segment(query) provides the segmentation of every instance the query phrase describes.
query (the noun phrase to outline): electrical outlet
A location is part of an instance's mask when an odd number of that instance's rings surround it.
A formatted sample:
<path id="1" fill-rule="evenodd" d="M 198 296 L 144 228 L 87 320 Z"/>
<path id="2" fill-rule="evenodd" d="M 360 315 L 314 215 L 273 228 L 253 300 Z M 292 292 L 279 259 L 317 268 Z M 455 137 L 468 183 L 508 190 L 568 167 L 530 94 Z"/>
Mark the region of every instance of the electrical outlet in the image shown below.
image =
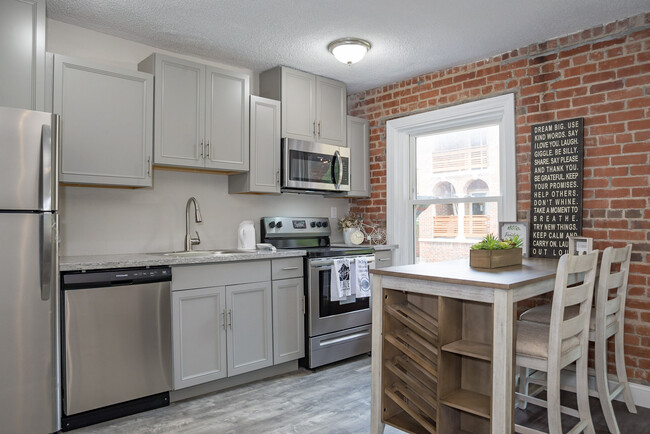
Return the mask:
<path id="1" fill-rule="evenodd" d="M 331 207 L 330 216 L 330 218 L 337 218 L 337 208 L 335 207 Z"/>

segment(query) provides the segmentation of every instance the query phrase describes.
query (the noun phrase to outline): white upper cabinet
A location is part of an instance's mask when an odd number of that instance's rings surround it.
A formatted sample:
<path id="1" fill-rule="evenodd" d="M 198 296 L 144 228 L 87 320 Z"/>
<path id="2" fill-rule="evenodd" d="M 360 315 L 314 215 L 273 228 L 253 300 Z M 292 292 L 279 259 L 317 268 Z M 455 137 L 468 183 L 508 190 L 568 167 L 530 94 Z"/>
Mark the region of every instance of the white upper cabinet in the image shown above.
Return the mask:
<path id="1" fill-rule="evenodd" d="M 325 143 L 341 146 L 345 146 L 346 136 L 346 87 L 344 83 L 307 73 L 284 67 L 279 67 L 263 72 L 260 76 L 260 92 L 262 96 L 274 99 L 280 99 L 282 104 L 282 137 Z"/>
<path id="2" fill-rule="evenodd" d="M 139 63 L 139 70 L 154 73 L 156 80 L 155 88 L 154 133 L 154 163 L 158 165 L 200 168 L 229 171 L 247 171 L 249 167 L 248 131 L 249 113 L 249 79 L 248 75 L 216 68 L 156 53 Z"/>
<path id="3" fill-rule="evenodd" d="M 152 185 L 153 85 L 153 76 L 146 73 L 103 65 L 56 54 L 54 58 L 53 99 L 53 111 L 61 116 L 60 181 L 68 183 L 143 187 Z"/>
<path id="4" fill-rule="evenodd" d="M 311 141 L 315 140 L 316 128 L 316 76 L 299 71 L 282 68 L 281 98 L 282 104 L 282 137 L 286 137 Z"/>
<path id="5" fill-rule="evenodd" d="M 346 197 L 366 197 L 370 196 L 369 146 L 369 121 L 365 119 L 349 116 L 347 116 L 347 144 L 350 149 L 350 191 L 346 193 Z"/>
<path id="6" fill-rule="evenodd" d="M 45 58 L 45 39 L 46 13 L 45 0 L 1 0 L 0 7 L 0 105 L 10 107 L 44 111 Z"/>
<path id="7" fill-rule="evenodd" d="M 250 172 L 229 176 L 229 193 L 280 193 L 280 159 L 281 155 L 280 144 L 280 101 L 254 96 L 250 96 Z"/>
<path id="8" fill-rule="evenodd" d="M 317 130 L 318 142 L 333 144 L 334 145 L 345 146 L 346 142 L 346 88 L 344 84 L 340 82 L 322 77 L 317 77 L 316 84 L 316 108 Z"/>

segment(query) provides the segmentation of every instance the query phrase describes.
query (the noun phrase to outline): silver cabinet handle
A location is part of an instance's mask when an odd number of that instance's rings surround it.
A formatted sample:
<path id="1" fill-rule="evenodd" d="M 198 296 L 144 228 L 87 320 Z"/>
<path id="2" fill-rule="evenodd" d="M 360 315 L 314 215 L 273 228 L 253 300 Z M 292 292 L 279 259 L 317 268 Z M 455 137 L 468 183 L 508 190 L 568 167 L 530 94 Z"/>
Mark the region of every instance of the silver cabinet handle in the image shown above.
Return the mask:
<path id="1" fill-rule="evenodd" d="M 227 330 L 226 325 L 226 314 L 227 310 L 225 308 L 222 313 L 222 325 L 225 332 Z"/>
<path id="2" fill-rule="evenodd" d="M 385 261 L 389 261 L 392 259 L 390 258 L 382 258 L 380 259 L 377 260 L 381 262 Z"/>
<path id="3" fill-rule="evenodd" d="M 280 171 L 278 171 L 280 170 L 276 171 L 276 184 L 279 184 L 280 182 Z"/>
<path id="4" fill-rule="evenodd" d="M 302 311 L 304 315 L 306 312 L 305 296 L 303 294 L 302 299 Z"/>
<path id="5" fill-rule="evenodd" d="M 232 330 L 232 324 L 233 318 L 232 309 L 229 309 L 228 312 L 229 320 L 229 324 L 228 324 L 231 330 Z"/>
<path id="6" fill-rule="evenodd" d="M 206 153 L 205 158 L 209 158 L 210 156 L 210 148 L 211 146 L 209 141 L 207 141 L 206 144 Z"/>
<path id="7" fill-rule="evenodd" d="M 318 136 L 320 139 L 321 133 L 321 123 L 319 120 L 318 125 Z"/>
<path id="8" fill-rule="evenodd" d="M 201 158 L 205 158 L 205 153 L 204 140 L 202 139 L 200 143 L 201 153 L 200 151 Z"/>
<path id="9" fill-rule="evenodd" d="M 283 271 L 296 270 L 299 268 L 296 266 L 292 266 L 294 267 L 286 267 L 282 268 Z"/>
<path id="10" fill-rule="evenodd" d="M 152 175 L 152 165 L 151 156 L 148 156 L 147 161 L 147 174 L 150 178 Z"/>
<path id="11" fill-rule="evenodd" d="M 313 124 L 313 136 L 316 137 L 316 122 L 314 119 Z"/>

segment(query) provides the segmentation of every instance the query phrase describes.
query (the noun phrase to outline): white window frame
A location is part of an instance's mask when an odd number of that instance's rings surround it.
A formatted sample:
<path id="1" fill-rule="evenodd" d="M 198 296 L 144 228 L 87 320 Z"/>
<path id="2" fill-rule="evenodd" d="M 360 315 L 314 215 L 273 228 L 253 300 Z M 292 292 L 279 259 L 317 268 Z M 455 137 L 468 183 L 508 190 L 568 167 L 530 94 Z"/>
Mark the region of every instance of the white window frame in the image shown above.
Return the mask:
<path id="1" fill-rule="evenodd" d="M 503 95 L 391 120 L 386 123 L 387 144 L 386 148 L 387 170 L 387 238 L 389 243 L 400 245 L 393 256 L 396 264 L 412 264 L 414 260 L 414 229 L 413 206 L 415 194 L 413 181 L 411 136 L 488 124 L 499 124 L 500 184 L 500 194 L 501 198 L 498 202 L 498 211 L 501 221 L 516 221 L 516 164 L 514 94 Z"/>

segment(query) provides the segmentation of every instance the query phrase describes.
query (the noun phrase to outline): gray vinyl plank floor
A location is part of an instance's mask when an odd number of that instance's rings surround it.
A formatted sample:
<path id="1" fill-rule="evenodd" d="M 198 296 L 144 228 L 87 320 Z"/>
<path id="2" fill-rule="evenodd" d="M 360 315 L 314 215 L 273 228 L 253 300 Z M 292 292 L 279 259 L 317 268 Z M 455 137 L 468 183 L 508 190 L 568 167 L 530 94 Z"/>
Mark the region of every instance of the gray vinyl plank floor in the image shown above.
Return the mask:
<path id="1" fill-rule="evenodd" d="M 354 434 L 368 433 L 370 426 L 370 400 L 371 378 L 370 358 L 365 355 L 334 364 L 312 371 L 301 369 L 292 373 L 188 400 L 172 404 L 167 407 L 72 431 L 73 434 L 157 434 L 178 433 L 201 434 L 286 434 L 290 433 L 311 434 Z M 650 434 L 650 409 L 638 407 L 639 414 L 633 415 L 627 412 L 623 403 L 615 402 L 615 409 L 622 434 Z M 545 409 L 529 405 L 526 411 L 515 410 L 516 422 L 547 431 Z M 590 402 L 596 433 L 608 433 L 597 399 L 593 398 Z M 395 434 L 403 432 L 387 426 L 384 433 Z M 563 395 L 563 404 L 572 405 L 570 395 L 565 403 Z"/>

